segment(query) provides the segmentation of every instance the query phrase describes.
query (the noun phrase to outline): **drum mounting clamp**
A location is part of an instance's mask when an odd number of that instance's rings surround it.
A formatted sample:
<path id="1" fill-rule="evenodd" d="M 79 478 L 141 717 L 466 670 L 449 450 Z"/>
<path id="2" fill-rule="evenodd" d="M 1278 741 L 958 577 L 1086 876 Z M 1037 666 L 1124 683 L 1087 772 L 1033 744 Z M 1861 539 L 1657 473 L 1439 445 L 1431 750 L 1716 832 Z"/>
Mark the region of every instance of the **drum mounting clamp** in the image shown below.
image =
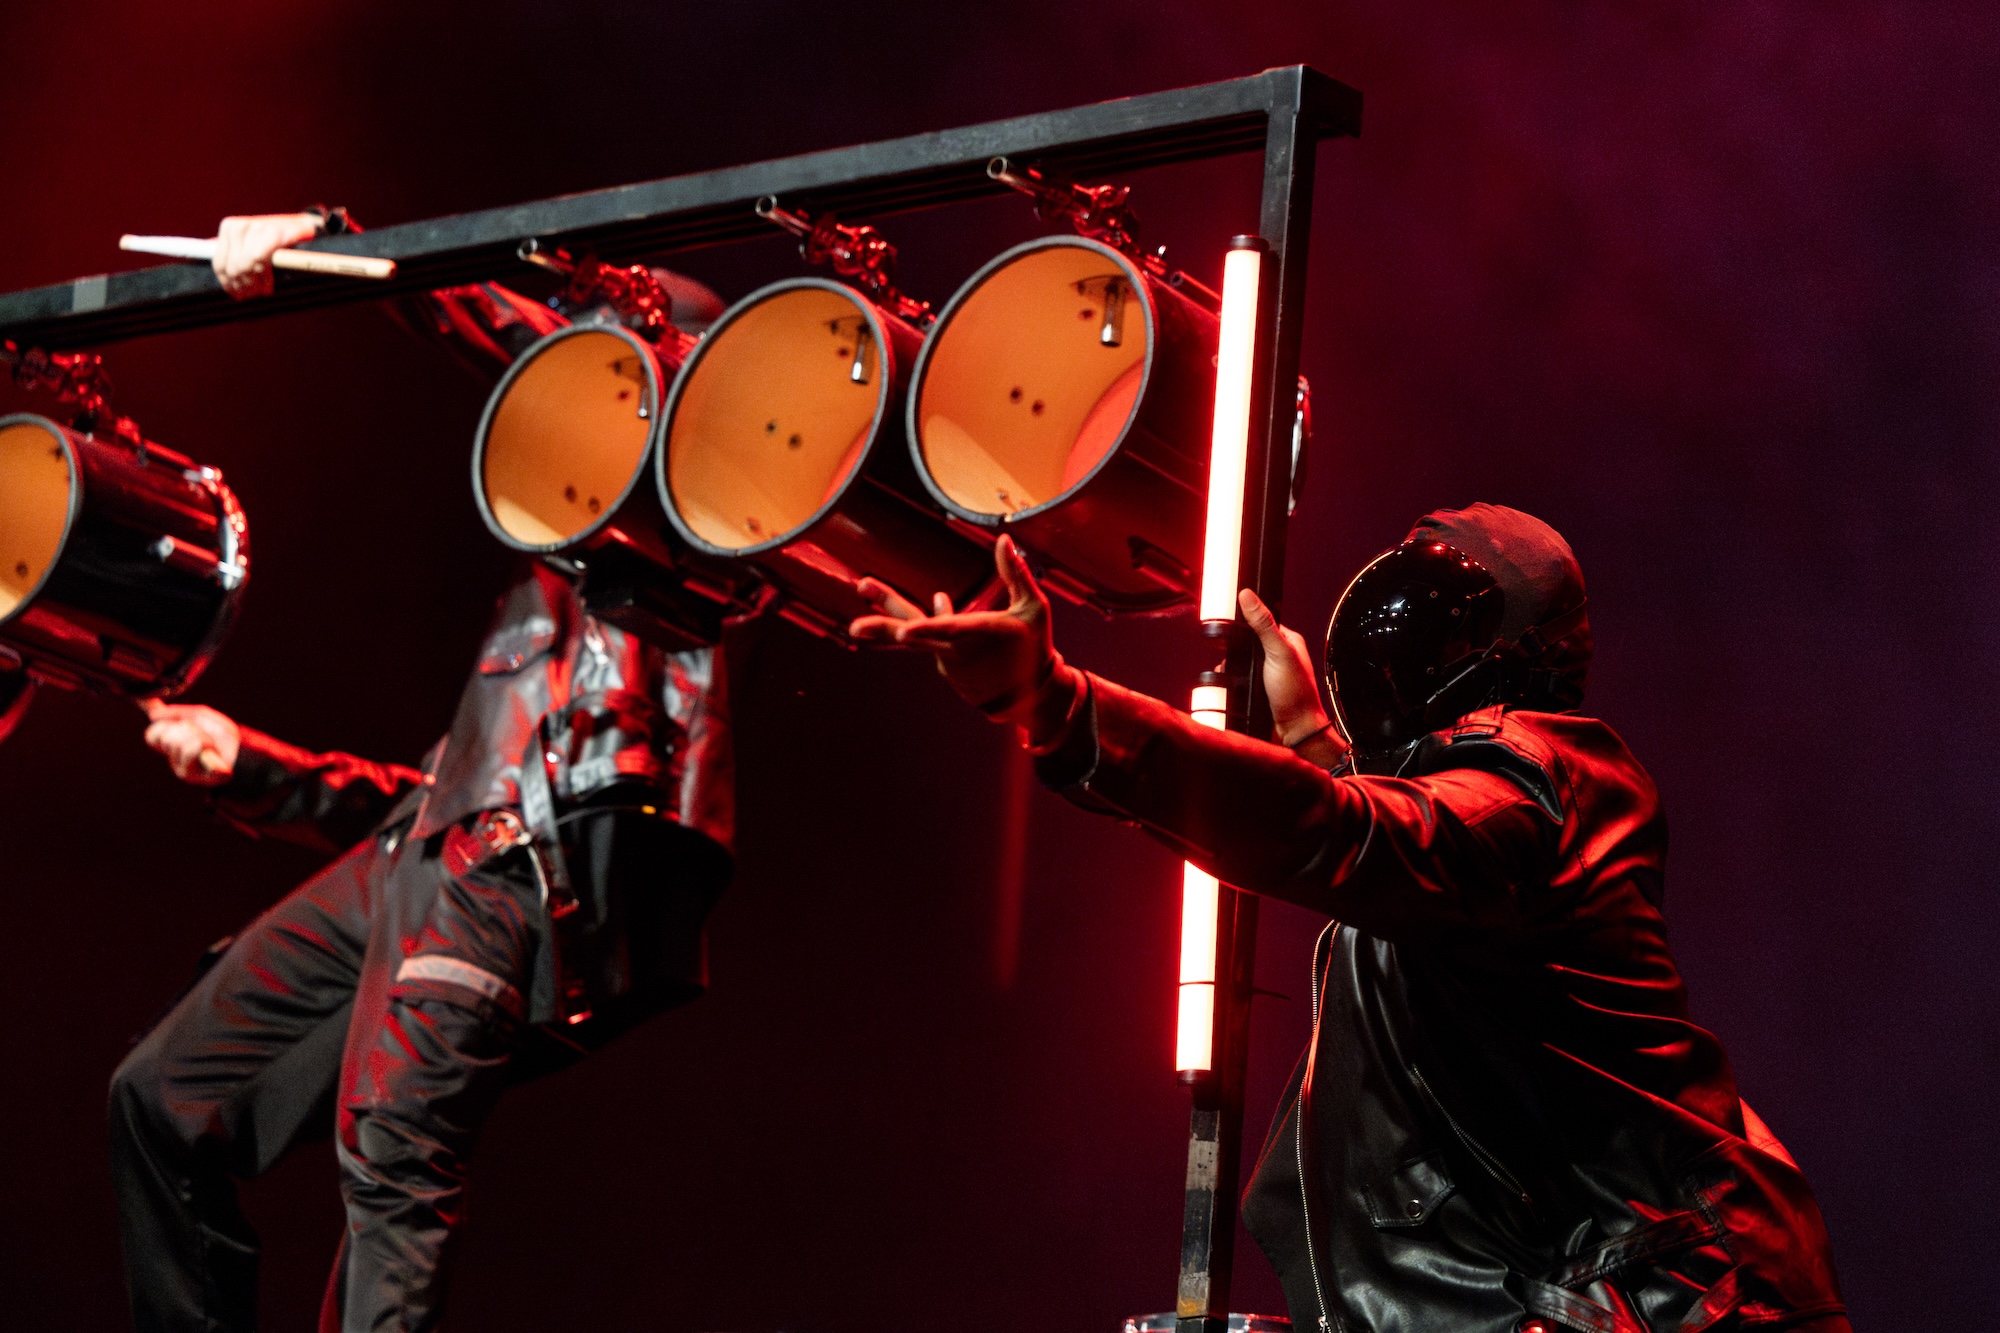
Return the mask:
<path id="1" fill-rule="evenodd" d="M 756 214 L 800 239 L 799 253 L 808 263 L 830 267 L 837 273 L 852 280 L 869 296 L 898 317 L 925 328 L 936 318 L 929 304 L 906 296 L 894 283 L 898 249 L 873 226 L 850 226 L 839 223 L 831 213 L 814 215 L 781 207 L 775 195 L 759 197 L 754 206 Z"/>

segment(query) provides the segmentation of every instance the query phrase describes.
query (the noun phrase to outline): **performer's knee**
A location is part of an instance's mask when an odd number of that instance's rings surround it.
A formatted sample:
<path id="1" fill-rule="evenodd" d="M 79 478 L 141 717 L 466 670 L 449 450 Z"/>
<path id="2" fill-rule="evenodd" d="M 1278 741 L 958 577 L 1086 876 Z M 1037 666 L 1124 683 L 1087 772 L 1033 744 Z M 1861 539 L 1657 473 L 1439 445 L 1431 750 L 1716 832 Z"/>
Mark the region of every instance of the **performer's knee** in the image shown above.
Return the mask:
<path id="1" fill-rule="evenodd" d="M 521 1021 L 502 1000 L 465 983 L 464 975 L 429 975 L 410 969 L 395 982 L 374 1041 L 355 1063 L 338 1109 L 337 1132 L 342 1159 L 388 1174 L 437 1170 L 452 1178 L 507 1081 L 507 1069 Z M 509 985 L 507 999 L 519 1002 Z"/>
<path id="2" fill-rule="evenodd" d="M 162 1120 L 162 1072 L 158 1055 L 150 1039 L 135 1046 L 114 1070 L 109 1087 L 109 1124 L 114 1140 L 137 1137 L 143 1128 L 156 1131 Z"/>

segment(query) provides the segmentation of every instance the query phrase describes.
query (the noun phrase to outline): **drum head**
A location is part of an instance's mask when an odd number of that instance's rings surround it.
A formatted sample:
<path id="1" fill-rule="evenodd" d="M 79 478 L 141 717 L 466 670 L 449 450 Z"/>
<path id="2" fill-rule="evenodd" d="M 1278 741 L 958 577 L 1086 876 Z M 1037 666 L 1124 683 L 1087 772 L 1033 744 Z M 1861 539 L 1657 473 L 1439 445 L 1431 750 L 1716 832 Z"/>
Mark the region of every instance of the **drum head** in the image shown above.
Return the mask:
<path id="1" fill-rule="evenodd" d="M 16 417 L 0 420 L 0 622 L 10 618 L 38 591 L 62 547 L 74 499 L 74 471 L 67 446 L 57 426 L 42 418 Z"/>
<path id="2" fill-rule="evenodd" d="M 836 283 L 806 279 L 769 286 L 728 311 L 690 358 L 676 382 L 665 433 L 663 497 L 678 528 L 698 546 L 720 554 L 745 555 L 783 545 L 835 503 L 857 471 L 882 420 L 894 366 L 885 375 L 882 328 L 866 301 Z"/>
<path id="3" fill-rule="evenodd" d="M 1100 244 L 1077 238 L 1050 238 L 1008 251 L 974 277 L 947 308 L 926 345 L 912 399 L 912 432 L 920 468 L 939 499 L 962 517 L 989 524 L 1057 502 L 1088 479 L 1121 442 L 1141 396 L 1154 334 L 1144 282 L 1125 257 Z"/>
<path id="4" fill-rule="evenodd" d="M 475 457 L 475 489 L 490 527 L 507 543 L 520 549 L 548 551 L 574 543 L 602 525 L 643 473 L 659 388 L 653 355 L 637 338 L 620 330 L 586 325 L 558 331 L 527 350 L 498 387 L 487 408 Z"/>

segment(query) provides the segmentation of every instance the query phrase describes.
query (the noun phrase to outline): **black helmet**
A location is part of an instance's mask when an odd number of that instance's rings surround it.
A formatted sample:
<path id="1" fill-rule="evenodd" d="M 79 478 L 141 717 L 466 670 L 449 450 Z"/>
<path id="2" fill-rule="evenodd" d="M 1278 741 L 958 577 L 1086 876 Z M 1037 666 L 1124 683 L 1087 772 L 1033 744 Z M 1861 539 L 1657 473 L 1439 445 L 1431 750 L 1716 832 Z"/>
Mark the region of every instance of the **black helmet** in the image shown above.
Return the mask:
<path id="1" fill-rule="evenodd" d="M 1460 511 L 1438 511 L 1420 521 L 1403 543 L 1369 562 L 1344 591 L 1329 628 L 1324 665 L 1336 721 L 1362 760 L 1391 757 L 1477 708 L 1498 702 L 1543 711 L 1565 711 L 1581 703 L 1590 647 L 1581 572 L 1566 544 L 1552 529 L 1521 512 L 1484 504 Z"/>

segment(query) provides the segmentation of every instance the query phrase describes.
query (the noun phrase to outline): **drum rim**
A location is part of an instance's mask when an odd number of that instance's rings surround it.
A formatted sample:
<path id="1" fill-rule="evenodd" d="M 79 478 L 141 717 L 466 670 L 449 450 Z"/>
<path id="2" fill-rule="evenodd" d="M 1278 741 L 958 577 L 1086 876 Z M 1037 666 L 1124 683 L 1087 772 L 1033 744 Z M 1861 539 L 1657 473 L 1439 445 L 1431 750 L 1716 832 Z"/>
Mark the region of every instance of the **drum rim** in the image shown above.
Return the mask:
<path id="1" fill-rule="evenodd" d="M 173 698 L 191 687 L 212 664 L 235 625 L 250 575 L 250 542 L 247 517 L 239 499 L 217 469 L 201 468 L 201 483 L 216 504 L 218 557 L 238 567 L 237 581 L 224 588 L 224 596 L 205 635 L 176 666 L 164 673 L 152 698 Z"/>
<path id="2" fill-rule="evenodd" d="M 588 320 L 565 325 L 536 340 L 515 357 L 488 397 L 475 432 L 475 445 L 471 460 L 471 483 L 476 506 L 490 533 L 510 549 L 523 553 L 542 554 L 561 553 L 586 544 L 608 526 L 648 475 L 650 456 L 659 450 L 662 414 L 658 406 L 662 398 L 659 354 L 656 348 L 620 323 Z M 644 353 L 648 389 L 655 405 L 641 459 L 624 488 L 593 522 L 569 537 L 547 544 L 525 544 L 506 532 L 492 512 L 483 487 L 483 464 L 494 413 L 517 377 L 548 347 L 563 339 L 588 333 L 612 334 Z"/>
<path id="3" fill-rule="evenodd" d="M 890 423 L 890 400 L 898 374 L 897 354 L 883 321 L 889 317 L 867 294 L 848 284 L 817 276 L 802 276 L 772 282 L 740 299 L 715 320 L 676 372 L 659 417 L 653 468 L 660 505 L 674 531 L 699 552 L 730 558 L 749 558 L 784 548 L 800 540 L 846 499 L 851 489 L 860 482 Z M 830 290 L 850 299 L 868 321 L 881 357 L 874 427 L 845 484 L 806 519 L 778 536 L 755 545 L 730 548 L 714 545 L 695 533 L 679 512 L 669 479 L 669 440 L 683 392 L 694 371 L 725 330 L 750 309 L 783 291 L 813 289 Z"/>
<path id="4" fill-rule="evenodd" d="M 1159 320 L 1153 294 L 1142 269 L 1125 253 L 1086 236 L 1054 234 L 1020 243 L 996 255 L 967 278 L 942 308 L 926 335 L 913 365 L 906 397 L 905 422 L 907 442 L 915 470 L 927 490 L 951 515 L 982 527 L 999 528 L 1031 519 L 1076 497 L 1120 455 L 1144 404 L 1156 363 Z M 1140 384 L 1132 406 L 1115 442 L 1081 479 L 1057 495 L 1036 506 L 1000 515 L 966 508 L 950 498 L 932 476 L 924 457 L 918 418 L 921 393 L 932 351 L 969 296 L 996 270 L 1032 251 L 1060 247 L 1094 249 L 1117 263 L 1128 276 L 1146 314 L 1149 333 Z"/>
<path id="5" fill-rule="evenodd" d="M 54 552 L 32 588 L 27 591 L 13 609 L 0 617 L 0 631 L 31 608 L 60 564 L 82 504 L 83 484 L 83 469 L 69 436 L 69 429 L 47 416 L 37 413 L 14 413 L 0 416 L 0 430 L 16 424 L 29 423 L 45 426 L 60 441 L 70 476 L 67 510 L 61 534 Z"/>

